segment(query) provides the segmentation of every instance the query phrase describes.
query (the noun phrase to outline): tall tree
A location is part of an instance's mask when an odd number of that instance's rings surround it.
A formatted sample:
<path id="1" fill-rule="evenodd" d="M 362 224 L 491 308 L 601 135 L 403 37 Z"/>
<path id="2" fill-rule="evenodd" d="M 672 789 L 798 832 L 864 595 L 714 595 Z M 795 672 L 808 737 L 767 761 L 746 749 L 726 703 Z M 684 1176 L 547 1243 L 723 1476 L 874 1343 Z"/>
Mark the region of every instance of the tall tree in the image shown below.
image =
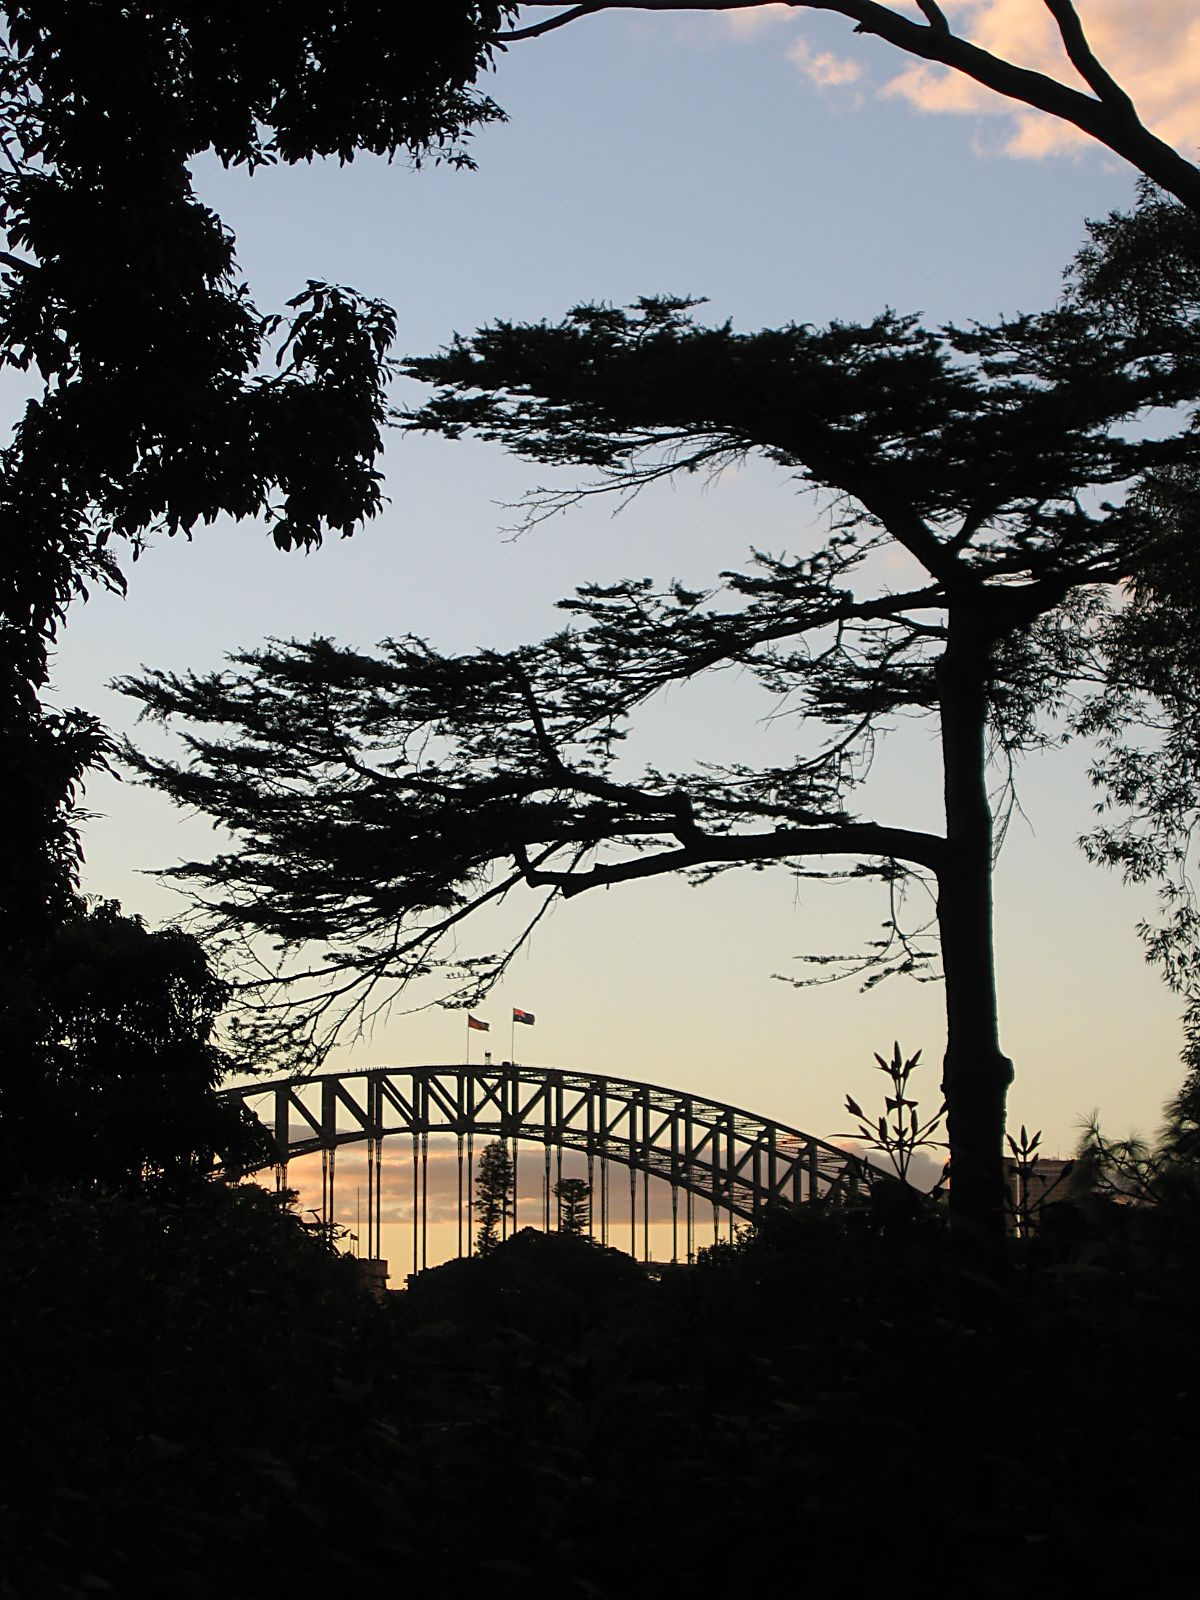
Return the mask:
<path id="1" fill-rule="evenodd" d="M 262 315 L 239 279 L 232 233 L 194 193 L 190 165 L 203 151 L 246 169 L 363 152 L 465 162 L 471 128 L 501 114 L 474 86 L 513 7 L 498 0 L 463 0 L 415 11 L 367 0 L 305 0 L 283 7 L 84 0 L 7 0 L 0 11 L 0 222 L 9 248 L 0 253 L 0 361 L 29 375 L 35 389 L 0 460 L 0 759 L 9 824 L 0 884 L 0 1037 L 6 1061 L 30 1063 L 41 1025 L 34 973 L 39 945 L 71 911 L 78 846 L 72 810 L 81 777 L 105 755 L 104 733 L 86 711 L 54 712 L 43 706 L 49 644 L 71 601 L 95 584 L 123 587 L 119 550 L 136 551 L 152 533 L 185 534 L 221 515 L 266 518 L 280 548 L 313 547 L 330 530 L 346 536 L 380 507 L 378 456 L 394 316 L 386 305 L 311 279 L 281 314 Z M 0 1074 L 0 1121 L 28 1075 Z"/>
<path id="2" fill-rule="evenodd" d="M 554 1193 L 557 1201 L 558 1219 L 558 1231 L 576 1237 L 584 1237 L 591 1225 L 592 1192 L 589 1184 L 582 1178 L 565 1178 L 555 1184 Z"/>
<path id="3" fill-rule="evenodd" d="M 551 898 L 673 873 L 702 880 L 741 864 L 812 874 L 839 857 L 895 894 L 913 870 L 935 880 L 948 1018 L 944 1075 L 956 1218 L 996 1239 L 1002 1228 L 1001 1142 L 1011 1065 L 1000 1047 L 992 953 L 991 882 L 996 841 L 988 789 L 989 750 L 1003 760 L 1041 740 L 1037 716 L 1076 667 L 1103 589 L 1123 582 L 1156 532 L 1156 517 L 1125 489 L 1147 471 L 1195 460 L 1198 440 L 1185 421 L 1156 432 L 1143 424 L 1155 409 L 1196 393 L 1197 364 L 1140 337 L 1103 334 L 1079 307 L 973 331 L 932 332 L 890 312 L 865 325 L 791 326 L 748 335 L 696 325 L 686 301 L 652 298 L 628 310 L 582 306 L 558 324 L 496 324 L 407 370 L 440 389 L 410 426 L 498 440 L 533 462 L 596 468 L 600 480 L 575 492 L 633 492 L 671 475 L 710 471 L 754 453 L 829 497 L 833 530 L 798 556 L 761 553 L 711 591 L 640 579 L 577 590 L 566 631 L 529 648 L 447 659 L 419 639 L 390 640 L 369 656 L 318 639 L 244 654 L 225 675 L 147 676 L 123 685 L 154 714 L 187 722 L 188 765 L 136 757 L 141 770 L 179 802 L 216 817 L 239 838 L 239 851 L 179 871 L 202 889 L 218 925 L 257 929 L 288 953 L 316 940 L 328 954 L 306 972 L 325 986 L 306 1012 L 310 1037 L 440 965 L 464 999 L 495 980 L 509 954 L 460 959 L 455 945 L 465 918 L 522 884 Z M 740 764 L 634 774 L 620 760 L 622 734 L 635 711 L 673 685 L 734 667 L 786 704 L 802 734 L 796 758 L 756 770 Z M 878 739 L 896 714 L 929 719 L 938 732 L 944 776 L 944 816 L 927 831 L 860 819 L 849 807 Z M 915 971 L 925 957 L 897 921 L 878 970 Z M 576 497 L 562 494 L 534 501 L 535 517 Z"/>
<path id="4" fill-rule="evenodd" d="M 489 1254 L 497 1247 L 501 1227 L 512 1202 L 515 1180 L 513 1162 L 506 1145 L 500 1141 L 493 1141 L 481 1151 L 476 1173 L 474 1207 L 478 1220 L 476 1247 L 481 1257 Z"/>
<path id="5" fill-rule="evenodd" d="M 1192 877 L 1200 820 L 1200 528 L 1200 474 L 1194 462 L 1180 462 L 1147 474 L 1136 494 L 1158 528 L 1130 580 L 1127 603 L 1114 613 L 1101 638 L 1104 689 L 1087 703 L 1077 723 L 1099 742 L 1099 756 L 1091 774 L 1101 794 L 1099 822 L 1083 841 L 1091 857 L 1121 871 L 1127 881 L 1158 885 L 1161 915 L 1140 925 L 1147 953 L 1185 1003 L 1186 1060 L 1193 1085 L 1200 1062 L 1200 910 Z M 1187 353 L 1200 350 L 1200 219 L 1149 185 L 1143 185 L 1136 210 L 1091 225 L 1092 240 L 1077 260 L 1072 276 L 1075 295 L 1118 337 L 1142 337 Z"/>
<path id="6" fill-rule="evenodd" d="M 1073 0 L 1041 0 L 1060 34 L 1065 62 L 1087 88 L 1077 89 L 991 53 L 956 33 L 936 0 L 914 0 L 922 21 L 875 0 L 782 0 L 793 11 L 834 13 L 854 23 L 854 33 L 876 36 L 907 54 L 948 68 L 1001 95 L 1073 125 L 1115 153 L 1192 209 L 1200 213 L 1200 169 L 1144 126 L 1131 99 L 1096 56 Z M 554 15 L 506 32 L 504 42 L 537 38 L 601 13 L 616 11 L 665 12 L 712 12 L 751 11 L 774 4 L 773 0 L 600 0 L 566 6 L 547 0 L 545 4 L 523 5 L 522 11 L 553 10 Z M 1028 0 L 1031 12 L 1037 9 L 1038 0 Z M 1180 49 L 1187 49 L 1181 28 Z"/>

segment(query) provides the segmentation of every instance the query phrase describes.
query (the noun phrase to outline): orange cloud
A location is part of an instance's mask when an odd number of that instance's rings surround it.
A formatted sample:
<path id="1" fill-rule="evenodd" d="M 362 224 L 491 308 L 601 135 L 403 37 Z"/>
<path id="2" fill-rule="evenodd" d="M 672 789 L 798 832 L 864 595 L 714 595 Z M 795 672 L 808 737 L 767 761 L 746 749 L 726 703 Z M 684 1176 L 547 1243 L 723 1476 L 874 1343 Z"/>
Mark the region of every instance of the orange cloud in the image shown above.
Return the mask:
<path id="1" fill-rule="evenodd" d="M 1143 120 L 1161 137 L 1191 155 L 1200 144 L 1200 13 L 1194 0 L 1077 0 L 1077 8 L 1095 55 L 1135 101 Z M 916 62 L 888 81 L 882 95 L 902 97 L 924 112 L 1003 115 L 1012 126 L 1001 147 L 1010 155 L 1034 159 L 1079 148 L 1087 138 L 1071 126 L 998 97 L 957 73 Z M 1085 88 L 1066 56 L 1056 26 L 1041 0 L 940 0 L 954 30 L 992 53 L 1078 88 Z"/>

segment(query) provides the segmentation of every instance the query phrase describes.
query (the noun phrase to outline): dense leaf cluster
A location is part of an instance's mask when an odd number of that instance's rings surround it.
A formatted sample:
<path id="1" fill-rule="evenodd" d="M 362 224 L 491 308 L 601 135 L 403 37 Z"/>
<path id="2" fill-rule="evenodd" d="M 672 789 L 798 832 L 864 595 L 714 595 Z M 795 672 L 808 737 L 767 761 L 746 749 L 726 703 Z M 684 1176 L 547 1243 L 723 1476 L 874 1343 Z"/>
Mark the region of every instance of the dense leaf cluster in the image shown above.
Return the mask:
<path id="1" fill-rule="evenodd" d="M 381 6 L 129 6 L 106 0 L 77 4 L 9 5 L 0 72 L 0 126 L 8 162 L 0 187 L 0 218 L 9 242 L 0 301 L 0 343 L 7 363 L 33 370 L 44 385 L 5 457 L 7 544 L 25 555 L 6 578 L 5 617 L 36 639 L 77 586 L 93 578 L 116 579 L 107 543 L 114 535 L 136 540 L 158 526 L 173 532 L 218 515 L 271 514 L 281 545 L 312 543 L 329 527 L 346 534 L 378 506 L 377 456 L 385 353 L 394 327 L 389 308 L 315 282 L 299 295 L 275 349 L 277 373 L 262 370 L 281 319 L 261 316 L 237 276 L 233 239 L 219 217 L 194 195 L 190 162 L 208 150 L 226 163 L 256 165 L 366 152 L 466 159 L 461 140 L 499 110 L 472 87 L 490 59 L 489 39 L 510 8 L 496 3 L 443 6 L 412 15 Z"/>
<path id="2" fill-rule="evenodd" d="M 24 1122 L 6 1127 L 5 1136 L 21 1144 L 26 1171 L 57 1180 L 96 1181 L 129 1189 L 146 1185 L 179 1195 L 207 1176 L 218 1162 L 230 1173 L 257 1168 L 272 1160 L 273 1147 L 262 1129 L 242 1108 L 214 1094 L 235 1063 L 215 1041 L 215 1025 L 228 1000 L 228 986 L 216 976 L 198 940 L 177 929 L 150 930 L 111 901 L 88 907 L 81 904 L 55 928 L 37 976 L 43 1004 L 38 1072 L 27 1087 Z"/>
<path id="3" fill-rule="evenodd" d="M 1128 603 L 1113 616 L 1103 634 L 1104 686 L 1077 721 L 1080 729 L 1099 740 L 1099 757 L 1091 774 L 1101 794 L 1098 823 L 1083 842 L 1091 857 L 1120 870 L 1127 880 L 1159 885 L 1162 916 L 1141 926 L 1147 953 L 1186 1002 L 1193 1034 L 1200 991 L 1197 961 L 1200 931 L 1192 874 L 1199 813 L 1196 801 L 1200 772 L 1200 659 L 1196 645 L 1200 620 L 1200 572 L 1196 544 L 1200 521 L 1200 474 L 1194 461 L 1186 460 L 1146 473 L 1134 495 L 1154 534 L 1132 576 Z M 1094 244 L 1078 258 L 1074 287 L 1080 301 L 1093 307 L 1119 335 L 1133 334 L 1192 350 L 1200 347 L 1200 222 L 1144 186 L 1136 212 L 1113 216 L 1093 226 Z"/>

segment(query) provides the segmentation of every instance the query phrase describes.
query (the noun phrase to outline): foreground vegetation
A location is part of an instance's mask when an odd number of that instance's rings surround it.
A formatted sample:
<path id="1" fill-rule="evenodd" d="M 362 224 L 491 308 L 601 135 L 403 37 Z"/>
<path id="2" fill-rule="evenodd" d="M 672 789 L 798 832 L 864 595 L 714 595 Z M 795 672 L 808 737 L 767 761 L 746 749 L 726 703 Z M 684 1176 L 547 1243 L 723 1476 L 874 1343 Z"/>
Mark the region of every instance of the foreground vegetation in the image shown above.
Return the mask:
<path id="1" fill-rule="evenodd" d="M 10 1209 L 0 1253 L 1 1358 L 9 1381 L 8 1486 L 0 1513 L 0 1594 L 10 1596 L 311 1594 L 436 1584 L 439 1594 L 634 1595 L 691 1584 L 744 1595 L 765 1581 L 885 1583 L 893 1596 L 1000 1596 L 1038 1572 L 1069 1570 L 1078 1588 L 1160 1594 L 1188 1557 L 1195 1482 L 1176 1470 L 1196 1435 L 1193 1336 L 1199 1299 L 1193 1268 L 1200 1218 L 1188 1209 L 1134 1208 L 1102 1200 L 1065 1209 L 994 1278 L 959 1267 L 936 1223 L 895 1223 L 867 1210 L 782 1212 L 741 1243 L 707 1252 L 695 1267 L 651 1271 L 583 1239 L 525 1231 L 483 1259 L 446 1264 L 379 1305 L 360 1289 L 356 1271 L 259 1189 L 206 1185 L 187 1201 L 77 1190 L 27 1190 Z"/>

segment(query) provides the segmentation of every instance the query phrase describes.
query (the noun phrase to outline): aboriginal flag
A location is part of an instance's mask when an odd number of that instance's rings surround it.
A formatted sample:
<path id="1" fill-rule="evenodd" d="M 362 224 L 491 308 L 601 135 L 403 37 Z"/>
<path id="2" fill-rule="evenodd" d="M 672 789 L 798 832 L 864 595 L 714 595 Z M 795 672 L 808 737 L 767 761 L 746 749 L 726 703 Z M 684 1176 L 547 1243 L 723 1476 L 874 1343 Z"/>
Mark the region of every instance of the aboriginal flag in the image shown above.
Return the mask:
<path id="1" fill-rule="evenodd" d="M 517 1008 L 513 1008 L 512 1017 L 513 1022 L 529 1025 L 535 1024 L 535 1018 L 534 1014 Z"/>
<path id="2" fill-rule="evenodd" d="M 491 1025 L 486 1021 L 478 1019 L 468 1014 L 467 1021 L 468 1030 L 489 1031 Z"/>

